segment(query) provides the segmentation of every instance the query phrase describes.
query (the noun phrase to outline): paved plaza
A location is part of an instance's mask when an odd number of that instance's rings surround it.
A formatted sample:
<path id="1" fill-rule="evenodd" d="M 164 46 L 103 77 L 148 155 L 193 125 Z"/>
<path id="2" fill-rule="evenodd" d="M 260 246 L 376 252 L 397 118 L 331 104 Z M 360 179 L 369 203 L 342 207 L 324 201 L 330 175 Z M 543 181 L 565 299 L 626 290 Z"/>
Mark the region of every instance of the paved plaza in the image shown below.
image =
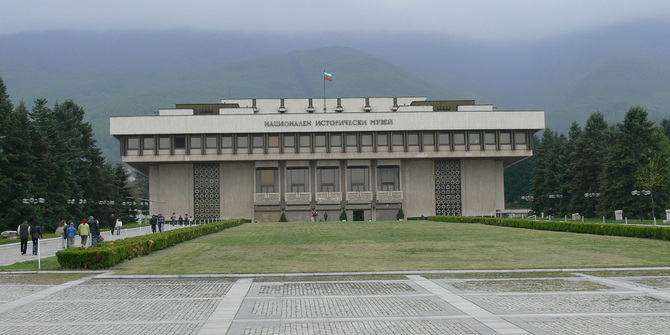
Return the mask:
<path id="1" fill-rule="evenodd" d="M 57 272 L 32 274 L 0 273 L 0 334 L 275 334 L 608 334 L 670 334 L 670 276 L 667 271 L 652 275 L 639 276 L 639 272 L 617 273 L 617 277 L 590 274 L 586 269 L 565 269 L 523 273 L 505 271 L 465 273 L 457 272 L 394 272 L 359 274 L 336 273 L 307 275 L 303 274 L 264 275 L 122 276 L 109 272 L 83 272 L 76 274 Z"/>

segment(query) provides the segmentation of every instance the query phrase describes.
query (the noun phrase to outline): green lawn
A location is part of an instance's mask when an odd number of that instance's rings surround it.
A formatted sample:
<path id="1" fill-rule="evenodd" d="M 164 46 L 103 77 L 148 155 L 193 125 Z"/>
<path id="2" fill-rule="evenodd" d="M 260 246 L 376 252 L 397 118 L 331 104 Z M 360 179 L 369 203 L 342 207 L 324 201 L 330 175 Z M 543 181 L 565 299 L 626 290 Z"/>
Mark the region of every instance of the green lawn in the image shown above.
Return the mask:
<path id="1" fill-rule="evenodd" d="M 122 274 L 259 273 L 367 271 L 548 268 L 670 266 L 670 243 L 665 241 L 631 238 L 529 230 L 463 223 L 445 223 L 426 221 L 384 222 L 275 223 L 250 223 L 190 241 L 150 255 L 121 263 L 113 269 Z"/>

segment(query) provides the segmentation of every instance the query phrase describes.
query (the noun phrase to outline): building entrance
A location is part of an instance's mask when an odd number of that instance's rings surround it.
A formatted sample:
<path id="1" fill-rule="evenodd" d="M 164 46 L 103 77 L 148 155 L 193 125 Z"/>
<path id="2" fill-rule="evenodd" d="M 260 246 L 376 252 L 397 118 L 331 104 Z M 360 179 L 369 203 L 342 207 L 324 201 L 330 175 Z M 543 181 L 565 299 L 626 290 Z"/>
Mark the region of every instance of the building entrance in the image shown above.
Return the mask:
<path id="1" fill-rule="evenodd" d="M 364 221 L 364 211 L 362 210 L 354 210 L 353 213 L 353 221 Z"/>

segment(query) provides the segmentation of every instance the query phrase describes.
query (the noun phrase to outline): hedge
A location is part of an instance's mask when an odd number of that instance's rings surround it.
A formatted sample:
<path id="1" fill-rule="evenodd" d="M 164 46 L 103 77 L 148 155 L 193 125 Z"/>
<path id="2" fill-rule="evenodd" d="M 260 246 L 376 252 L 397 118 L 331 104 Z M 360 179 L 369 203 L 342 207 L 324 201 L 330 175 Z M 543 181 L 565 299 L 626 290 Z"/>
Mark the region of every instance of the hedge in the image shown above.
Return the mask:
<path id="1" fill-rule="evenodd" d="M 78 269 L 104 269 L 109 268 L 125 260 L 150 254 L 152 252 L 164 249 L 194 238 L 216 232 L 242 224 L 244 220 L 236 219 L 202 225 L 194 226 L 147 235 L 137 236 L 118 240 L 101 242 L 88 248 L 80 247 L 61 250 L 56 253 L 59 263 L 63 268 Z"/>
<path id="2" fill-rule="evenodd" d="M 670 227 L 631 225 L 609 224 L 582 222 L 548 221 L 539 221 L 524 219 L 504 219 L 500 218 L 466 217 L 431 216 L 428 218 L 433 221 L 472 223 L 476 223 L 499 226 L 530 229 L 554 231 L 590 234 L 620 236 L 666 240 L 670 241 Z"/>

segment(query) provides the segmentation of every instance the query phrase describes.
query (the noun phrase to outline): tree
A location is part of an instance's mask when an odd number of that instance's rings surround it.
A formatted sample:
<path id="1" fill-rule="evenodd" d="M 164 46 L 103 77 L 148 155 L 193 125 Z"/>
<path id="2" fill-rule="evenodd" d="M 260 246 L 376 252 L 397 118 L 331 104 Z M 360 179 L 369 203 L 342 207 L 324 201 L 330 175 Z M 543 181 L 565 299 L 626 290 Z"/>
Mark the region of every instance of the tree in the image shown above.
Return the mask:
<path id="1" fill-rule="evenodd" d="M 652 217 L 655 217 L 654 194 L 656 188 L 661 186 L 668 179 L 667 162 L 665 164 L 661 160 L 663 159 L 660 154 L 656 154 L 649 162 L 647 165 L 639 168 L 637 174 L 637 184 L 644 190 L 649 191 L 649 195 L 651 200 L 652 210 Z"/>
<path id="2" fill-rule="evenodd" d="M 613 144 L 608 151 L 607 160 L 604 167 L 603 192 L 601 199 L 601 215 L 612 216 L 615 210 L 622 210 L 626 213 L 632 213 L 651 212 L 651 208 L 638 200 L 633 199 L 631 192 L 638 185 L 635 177 L 638 175 L 638 171 L 641 167 L 649 165 L 650 161 L 657 155 L 661 156 L 659 161 L 663 169 L 667 169 L 668 145 L 668 138 L 664 136 L 662 130 L 653 123 L 647 119 L 648 113 L 644 108 L 636 106 L 630 108 L 623 121 L 615 126 L 612 140 Z M 668 192 L 666 188 L 656 189 L 656 200 L 668 201 Z"/>
<path id="3" fill-rule="evenodd" d="M 592 114 L 587 121 L 584 129 L 576 143 L 570 159 L 572 163 L 572 168 L 571 195 L 569 207 L 572 212 L 576 212 L 588 217 L 594 217 L 598 207 L 598 200 L 602 191 L 602 176 L 608 145 L 609 147 L 609 127 L 604 118 L 603 113 L 597 112 Z"/>

